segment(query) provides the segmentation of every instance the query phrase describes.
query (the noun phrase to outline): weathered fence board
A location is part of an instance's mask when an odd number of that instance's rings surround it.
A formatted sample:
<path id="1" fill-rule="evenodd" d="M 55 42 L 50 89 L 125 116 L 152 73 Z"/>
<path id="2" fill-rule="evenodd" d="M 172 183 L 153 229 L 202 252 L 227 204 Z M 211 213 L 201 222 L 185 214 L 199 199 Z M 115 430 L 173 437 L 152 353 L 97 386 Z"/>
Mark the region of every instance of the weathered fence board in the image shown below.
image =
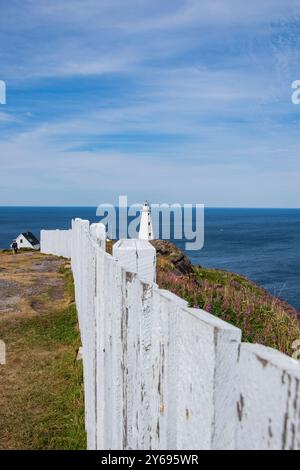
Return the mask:
<path id="1" fill-rule="evenodd" d="M 141 240 L 120 240 L 114 247 L 114 258 L 105 252 L 105 232 L 103 226 L 76 219 L 70 231 L 43 231 L 41 235 L 41 251 L 71 258 L 71 262 L 75 285 L 75 292 L 83 349 L 86 425 L 89 449 L 296 449 L 300 449 L 300 386 L 300 363 L 274 350 L 258 345 L 241 344 L 241 331 L 235 327 L 202 310 L 189 308 L 186 302 L 170 292 L 159 289 L 155 282 L 155 250 L 148 242 Z"/>
<path id="2" fill-rule="evenodd" d="M 46 254 L 52 254 L 57 256 L 61 256 L 67 258 L 71 258 L 72 230 L 41 230 L 40 236 L 41 244 L 41 251 Z"/>
<path id="3" fill-rule="evenodd" d="M 239 399 L 237 405 L 238 418 L 237 435 L 237 448 L 242 449 L 300 449 L 300 373 L 299 362 L 273 349 L 262 346 L 242 343 L 239 362 Z"/>

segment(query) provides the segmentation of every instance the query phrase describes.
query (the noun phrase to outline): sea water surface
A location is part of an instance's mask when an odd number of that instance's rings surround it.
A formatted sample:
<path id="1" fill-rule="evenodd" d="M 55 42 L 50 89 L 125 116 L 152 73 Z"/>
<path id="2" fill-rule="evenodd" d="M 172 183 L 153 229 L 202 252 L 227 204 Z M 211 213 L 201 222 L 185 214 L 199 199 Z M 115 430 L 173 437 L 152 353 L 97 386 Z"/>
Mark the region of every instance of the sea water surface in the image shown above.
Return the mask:
<path id="1" fill-rule="evenodd" d="M 223 269 L 245 275 L 265 288 L 272 294 L 281 297 L 299 310 L 300 306 L 300 209 L 219 209 L 205 208 L 205 241 L 203 249 L 199 251 L 191 251 L 187 253 L 193 263 L 200 264 L 207 267 Z M 11 240 L 24 231 L 31 231 L 39 238 L 40 229 L 64 229 L 69 228 L 71 219 L 77 217 L 97 222 L 96 209 L 92 207 L 0 207 L 0 248 L 8 248 Z M 179 247 L 184 248 L 183 242 L 176 241 Z"/>

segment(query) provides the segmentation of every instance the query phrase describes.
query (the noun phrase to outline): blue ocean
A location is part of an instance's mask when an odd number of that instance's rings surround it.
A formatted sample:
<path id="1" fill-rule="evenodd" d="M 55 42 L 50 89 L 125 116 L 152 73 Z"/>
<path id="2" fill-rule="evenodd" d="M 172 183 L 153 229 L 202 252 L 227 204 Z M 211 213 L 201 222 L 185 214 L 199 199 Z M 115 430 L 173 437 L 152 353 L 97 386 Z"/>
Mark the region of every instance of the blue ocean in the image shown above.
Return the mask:
<path id="1" fill-rule="evenodd" d="M 220 209 L 206 208 L 205 213 L 205 241 L 203 249 L 199 251 L 191 251 L 187 253 L 193 263 L 209 267 L 231 271 L 245 275 L 268 290 L 271 294 L 281 297 L 300 311 L 300 209 Z M 96 209 L 92 207 L 0 207 L 0 248 L 8 248 L 11 240 L 24 231 L 32 231 L 39 239 L 39 233 L 41 229 L 69 228 L 71 219 L 77 217 L 97 221 Z M 183 247 L 183 242 L 177 241 L 178 246 Z"/>

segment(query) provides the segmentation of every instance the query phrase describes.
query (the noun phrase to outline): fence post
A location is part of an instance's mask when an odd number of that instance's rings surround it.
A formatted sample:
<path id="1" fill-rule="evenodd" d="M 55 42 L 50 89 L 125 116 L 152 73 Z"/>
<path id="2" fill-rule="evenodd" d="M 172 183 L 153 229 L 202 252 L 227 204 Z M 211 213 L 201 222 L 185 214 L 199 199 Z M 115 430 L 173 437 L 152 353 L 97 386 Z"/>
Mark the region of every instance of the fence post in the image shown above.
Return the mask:
<path id="1" fill-rule="evenodd" d="M 105 251 L 106 247 L 106 234 L 105 225 L 100 222 L 99 223 L 95 223 L 91 224 L 90 228 L 90 232 L 93 239 L 99 245 L 101 249 Z"/>
<path id="2" fill-rule="evenodd" d="M 156 276 L 156 250 L 147 240 L 129 239 L 121 239 L 113 247 L 113 256 L 118 260 L 122 267 L 131 272 L 137 273 L 140 279 L 149 283 L 155 282 Z"/>

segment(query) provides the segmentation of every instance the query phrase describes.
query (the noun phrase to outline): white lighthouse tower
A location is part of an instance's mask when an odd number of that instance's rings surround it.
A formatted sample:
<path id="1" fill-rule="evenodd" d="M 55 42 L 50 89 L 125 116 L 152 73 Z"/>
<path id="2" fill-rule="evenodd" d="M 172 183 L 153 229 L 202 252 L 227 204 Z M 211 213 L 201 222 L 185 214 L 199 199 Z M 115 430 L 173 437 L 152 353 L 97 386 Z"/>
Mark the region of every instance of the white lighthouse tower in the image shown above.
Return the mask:
<path id="1" fill-rule="evenodd" d="M 154 236 L 153 235 L 153 228 L 151 214 L 151 209 L 150 204 L 146 201 L 143 206 L 141 213 L 140 227 L 139 234 L 139 239 L 149 240 L 153 240 Z"/>

